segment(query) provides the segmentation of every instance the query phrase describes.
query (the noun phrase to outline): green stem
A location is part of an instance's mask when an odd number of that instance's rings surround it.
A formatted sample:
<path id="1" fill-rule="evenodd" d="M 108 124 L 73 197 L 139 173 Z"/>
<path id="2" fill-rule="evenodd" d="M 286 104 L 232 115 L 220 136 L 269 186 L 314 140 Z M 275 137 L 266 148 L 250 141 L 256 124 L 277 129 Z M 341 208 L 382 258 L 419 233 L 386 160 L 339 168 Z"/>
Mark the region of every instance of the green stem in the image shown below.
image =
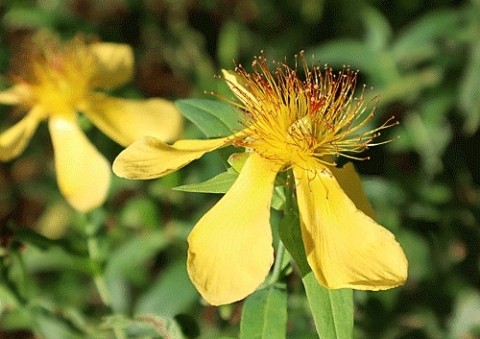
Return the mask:
<path id="1" fill-rule="evenodd" d="M 17 272 L 16 279 L 14 279 L 14 282 L 6 278 L 7 286 L 11 287 L 11 291 L 12 291 L 17 300 L 18 304 L 26 305 L 30 299 L 33 288 L 32 287 L 32 281 L 29 277 L 23 258 L 18 249 L 15 249 L 10 252 L 11 259 L 16 262 L 19 268 Z"/>
<path id="2" fill-rule="evenodd" d="M 87 237 L 87 245 L 89 258 L 94 265 L 98 265 L 102 263 L 103 259 L 101 255 L 98 237 L 97 236 L 99 226 L 101 222 L 97 220 L 96 222 L 92 221 L 92 215 L 90 220 L 87 215 L 84 215 L 84 224 Z M 104 275 L 103 269 L 98 270 L 95 266 L 94 277 L 94 282 L 101 299 L 105 306 L 111 306 L 111 298 Z M 126 336 L 122 327 L 117 325 L 113 325 L 112 330 L 113 330 L 114 338 L 119 339 L 126 339 Z"/>
<path id="3" fill-rule="evenodd" d="M 96 228 L 94 224 L 86 219 L 85 228 L 87 236 L 87 242 L 88 254 L 91 261 L 95 264 L 100 263 L 101 259 L 99 248 L 99 244 L 98 239 L 96 235 Z M 110 296 L 105 280 L 102 269 L 100 272 L 95 272 L 94 280 L 97 290 L 104 305 L 109 306 L 111 305 L 111 300 Z"/>
<path id="4" fill-rule="evenodd" d="M 127 338 L 122 328 L 118 327 L 119 326 L 114 326 L 113 329 L 114 335 L 116 339 L 125 339 Z"/>
<path id="5" fill-rule="evenodd" d="M 269 285 L 276 283 L 280 278 L 281 271 L 282 267 L 283 258 L 285 253 L 285 247 L 282 241 L 280 240 L 279 240 L 277 249 L 276 254 L 275 261 L 273 269 L 272 274 L 269 281 Z"/>

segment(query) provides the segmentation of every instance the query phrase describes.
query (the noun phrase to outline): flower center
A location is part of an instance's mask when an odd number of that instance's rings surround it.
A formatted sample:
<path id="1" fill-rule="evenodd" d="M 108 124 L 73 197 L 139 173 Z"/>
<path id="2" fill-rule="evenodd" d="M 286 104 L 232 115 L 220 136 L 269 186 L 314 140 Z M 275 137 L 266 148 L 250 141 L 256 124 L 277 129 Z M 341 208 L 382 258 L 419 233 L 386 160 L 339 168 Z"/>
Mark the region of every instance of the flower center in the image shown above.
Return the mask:
<path id="1" fill-rule="evenodd" d="M 50 114 L 69 114 L 75 111 L 89 93 L 91 89 L 91 80 L 94 72 L 95 64 L 95 58 L 93 54 L 89 52 L 88 47 L 82 39 L 75 39 L 62 45 L 55 41 L 47 40 L 44 46 L 39 46 L 39 49 L 28 55 L 27 75 L 25 80 L 31 89 L 30 105 L 40 105 L 42 109 Z"/>
<path id="2" fill-rule="evenodd" d="M 284 168 L 294 164 L 310 167 L 311 162 L 320 162 L 332 165 L 335 164 L 324 159 L 330 159 L 334 156 L 343 156 L 356 159 L 366 159 L 357 157 L 351 154 L 363 152 L 368 146 L 372 146 L 372 140 L 379 135 L 379 130 L 392 126 L 391 119 L 380 127 L 364 131 L 364 126 L 374 117 L 374 108 L 366 116 L 362 116 L 366 110 L 364 92 L 358 98 L 354 95 L 358 73 L 347 69 L 336 74 L 328 67 L 324 72 L 317 66 L 309 68 L 301 54 L 305 75 L 303 80 L 298 76 L 297 71 L 284 64 L 277 64 L 273 74 L 269 71 L 265 57 L 262 55 L 254 60 L 252 73 L 247 73 L 241 65 L 236 68 L 237 78 L 245 89 L 238 88 L 234 91 L 242 103 L 235 103 L 244 112 L 245 118 L 244 123 L 249 133 L 247 137 L 236 141 L 237 145 L 252 149 L 266 158 L 279 162 Z"/>

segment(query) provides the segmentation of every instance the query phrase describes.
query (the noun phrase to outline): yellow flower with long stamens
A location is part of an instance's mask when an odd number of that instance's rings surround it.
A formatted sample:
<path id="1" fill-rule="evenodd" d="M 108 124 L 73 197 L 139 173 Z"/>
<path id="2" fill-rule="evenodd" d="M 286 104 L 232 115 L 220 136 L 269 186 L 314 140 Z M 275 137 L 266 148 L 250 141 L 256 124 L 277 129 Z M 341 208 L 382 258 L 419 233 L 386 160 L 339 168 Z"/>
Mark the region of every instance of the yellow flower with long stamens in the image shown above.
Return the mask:
<path id="1" fill-rule="evenodd" d="M 363 94 L 357 98 L 354 94 L 358 73 L 348 70 L 335 74 L 327 67 L 324 72 L 318 67 L 309 68 L 302 54 L 305 79 L 300 78 L 296 69 L 278 63 L 273 74 L 269 71 L 266 59 L 263 55 L 255 59 L 252 74 L 239 65 L 234 73 L 224 71 L 224 78 L 238 99 L 232 103 L 243 112 L 245 129 L 225 138 L 206 140 L 182 140 L 170 145 L 151 137 L 142 138 L 123 151 L 114 161 L 113 170 L 119 176 L 135 179 L 153 178 L 169 174 L 207 152 L 228 145 L 246 148 L 249 155 L 237 179 L 229 190 L 210 211 L 205 214 L 195 226 L 188 238 L 189 247 L 187 267 L 191 279 L 203 297 L 213 305 L 230 303 L 241 299 L 252 293 L 265 280 L 273 261 L 270 209 L 274 181 L 278 172 L 288 170 L 293 171 L 302 234 L 307 260 L 319 283 L 330 289 L 347 288 L 366 290 L 380 290 L 392 288 L 404 283 L 407 276 L 407 260 L 400 246 L 392 234 L 360 210 L 345 193 L 339 182 L 346 183 L 348 192 L 359 192 L 360 183 L 351 165 L 339 170 L 331 159 L 337 156 L 358 159 L 355 155 L 372 145 L 379 131 L 392 125 L 390 121 L 378 128 L 363 131 L 373 116 L 373 110 L 368 112 Z"/>
<path id="2" fill-rule="evenodd" d="M 171 102 L 157 98 L 146 100 L 129 100 L 111 97 L 96 89 L 109 89 L 127 82 L 133 76 L 133 54 L 129 45 L 97 42 L 88 43 L 80 35 L 67 42 L 62 43 L 52 36 L 38 34 L 33 42 L 28 54 L 21 54 L 21 74 L 16 74 L 13 78 L 16 84 L 11 88 L 0 93 L 0 104 L 16 105 L 28 113 L 16 124 L 0 134 L 0 161 L 8 161 L 20 155 L 28 144 L 39 123 L 47 119 L 55 156 L 55 165 L 58 184 L 62 193 L 74 208 L 81 211 L 88 211 L 102 204 L 107 196 L 111 175 L 110 164 L 87 139 L 78 124 L 78 114 L 82 113 L 103 132 L 119 144 L 126 147 L 134 141 L 144 135 L 153 135 L 163 140 L 168 141 L 178 137 L 182 128 L 182 117 Z"/>

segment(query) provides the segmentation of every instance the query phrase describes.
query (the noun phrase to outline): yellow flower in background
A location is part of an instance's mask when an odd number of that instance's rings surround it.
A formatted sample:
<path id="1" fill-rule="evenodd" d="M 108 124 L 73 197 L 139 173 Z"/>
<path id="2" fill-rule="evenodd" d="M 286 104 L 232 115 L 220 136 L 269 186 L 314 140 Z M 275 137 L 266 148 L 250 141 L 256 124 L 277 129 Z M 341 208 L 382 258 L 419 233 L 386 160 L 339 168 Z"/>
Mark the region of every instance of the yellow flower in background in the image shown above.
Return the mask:
<path id="1" fill-rule="evenodd" d="M 169 145 L 153 137 L 145 137 L 135 142 L 120 154 L 114 162 L 113 171 L 120 176 L 135 179 L 149 179 L 169 174 L 207 152 L 228 145 L 244 147 L 249 155 L 237 179 L 229 190 L 210 211 L 205 214 L 195 226 L 188 238 L 189 247 L 187 267 L 191 279 L 204 298 L 210 303 L 216 305 L 230 303 L 241 299 L 252 293 L 265 279 L 273 262 L 272 236 L 270 222 L 270 206 L 275 177 L 279 171 L 292 170 L 294 176 L 302 234 L 307 260 L 319 283 L 328 288 L 350 288 L 362 290 L 380 290 L 392 288 L 404 283 L 407 276 L 407 260 L 400 246 L 392 234 L 360 210 L 344 191 L 358 195 L 361 190 L 360 183 L 351 164 L 339 170 L 331 160 L 334 155 L 357 159 L 354 154 L 364 151 L 381 130 L 392 125 L 388 122 L 376 129 L 364 131 L 365 126 L 373 116 L 373 111 L 367 112 L 363 93 L 359 98 L 354 96 L 357 74 L 349 70 L 334 74 L 331 69 L 309 68 L 301 55 L 306 78 L 302 81 L 296 71 L 284 64 L 277 64 L 274 74 L 269 71 L 264 55 L 254 59 L 252 74 L 239 66 L 234 74 L 224 71 L 224 78 L 238 99 L 234 104 L 243 111 L 245 129 L 225 138 L 206 140 L 181 140 Z M 365 201 L 364 197 L 351 197 L 357 201 Z"/>
<path id="2" fill-rule="evenodd" d="M 0 134 L 0 161 L 8 161 L 20 155 L 28 144 L 39 123 L 47 119 L 54 150 L 56 174 L 60 190 L 70 204 L 79 211 L 88 211 L 102 204 L 107 196 L 111 175 L 110 164 L 87 139 L 78 124 L 78 114 L 82 113 L 103 132 L 122 146 L 127 146 L 143 135 L 151 135 L 167 141 L 177 138 L 182 128 L 182 117 L 171 102 L 157 98 L 146 100 L 130 100 L 110 97 L 96 89 L 109 89 L 123 84 L 133 77 L 133 54 L 129 45 L 97 42 L 87 43 L 84 38 L 78 36 L 67 42 L 63 43 L 48 35 L 38 34 L 32 41 L 29 53 L 21 55 L 21 74 L 15 74 L 13 78 L 15 83 L 11 88 L 0 93 L 0 104 L 15 105 L 28 113 L 19 122 Z"/>

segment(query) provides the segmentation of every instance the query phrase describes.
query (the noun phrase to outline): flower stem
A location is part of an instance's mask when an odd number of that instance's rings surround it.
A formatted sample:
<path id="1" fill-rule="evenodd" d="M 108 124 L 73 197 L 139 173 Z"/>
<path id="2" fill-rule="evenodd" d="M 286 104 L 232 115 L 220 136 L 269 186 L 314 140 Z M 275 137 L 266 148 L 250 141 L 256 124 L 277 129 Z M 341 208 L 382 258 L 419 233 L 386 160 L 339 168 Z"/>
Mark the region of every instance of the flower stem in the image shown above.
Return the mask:
<path id="1" fill-rule="evenodd" d="M 273 269 L 272 274 L 269 280 L 269 285 L 271 285 L 275 283 L 280 279 L 280 275 L 282 270 L 282 265 L 283 259 L 285 252 L 285 247 L 282 241 L 280 240 L 279 240 L 275 258 L 275 261 Z"/>
<path id="2" fill-rule="evenodd" d="M 85 230 L 87 235 L 87 242 L 88 254 L 91 261 L 95 264 L 99 263 L 101 261 L 101 257 L 99 248 L 99 244 L 97 236 L 97 226 L 86 218 L 85 226 Z M 111 305 L 111 300 L 110 296 L 105 280 L 103 273 L 103 269 L 94 273 L 94 282 L 96 286 L 97 290 L 104 305 L 109 306 Z"/>

